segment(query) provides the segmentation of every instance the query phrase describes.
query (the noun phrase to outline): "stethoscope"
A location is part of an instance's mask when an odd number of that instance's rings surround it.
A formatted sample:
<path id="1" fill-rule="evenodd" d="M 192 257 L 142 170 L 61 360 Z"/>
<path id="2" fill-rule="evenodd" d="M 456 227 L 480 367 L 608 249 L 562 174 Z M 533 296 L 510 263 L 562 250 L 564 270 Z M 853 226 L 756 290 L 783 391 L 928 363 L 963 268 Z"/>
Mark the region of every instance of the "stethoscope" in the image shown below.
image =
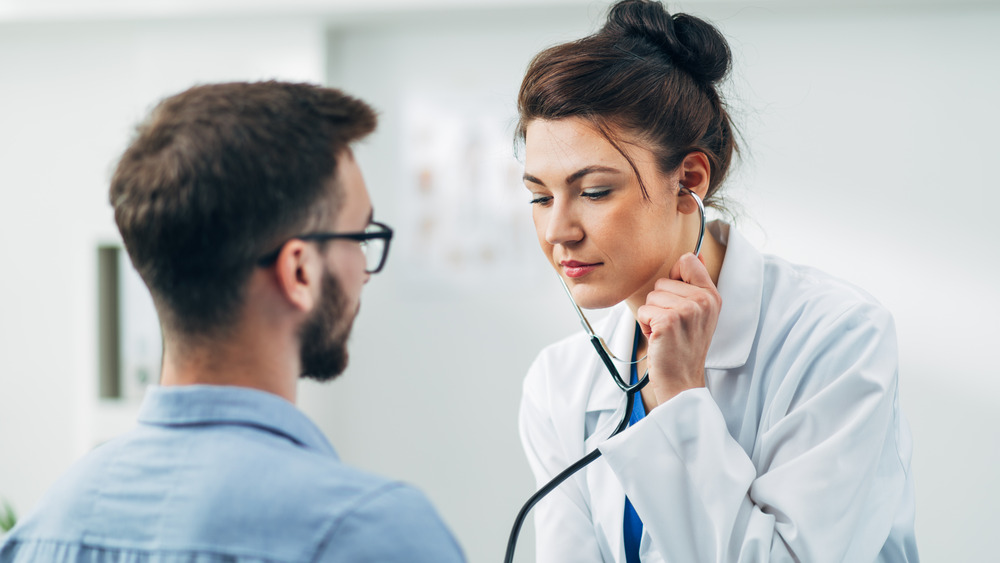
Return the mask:
<path id="1" fill-rule="evenodd" d="M 618 357 L 612 352 L 603 338 L 595 333 L 592 327 L 576 301 L 561 274 L 559 280 L 595 350 L 617 385 L 626 395 L 626 405 L 620 421 L 608 438 L 612 438 L 628 427 L 629 418 L 634 406 L 635 395 L 648 383 L 648 369 L 636 383 L 631 385 L 623 379 L 613 361 L 617 361 L 628 365 L 637 364 L 644 360 L 646 356 L 633 361 L 624 360 Z M 574 474 L 601 456 L 600 448 L 595 449 L 557 475 L 532 495 L 523 505 L 516 518 L 509 537 L 504 562 L 512 563 L 520 530 L 529 511 L 545 496 Z M 694 254 L 699 255 L 703 244 L 706 228 L 706 214 L 704 205 L 701 199 L 694 191 L 682 186 L 680 191 L 685 192 L 693 198 L 697 205 L 700 217 L 700 230 Z"/>

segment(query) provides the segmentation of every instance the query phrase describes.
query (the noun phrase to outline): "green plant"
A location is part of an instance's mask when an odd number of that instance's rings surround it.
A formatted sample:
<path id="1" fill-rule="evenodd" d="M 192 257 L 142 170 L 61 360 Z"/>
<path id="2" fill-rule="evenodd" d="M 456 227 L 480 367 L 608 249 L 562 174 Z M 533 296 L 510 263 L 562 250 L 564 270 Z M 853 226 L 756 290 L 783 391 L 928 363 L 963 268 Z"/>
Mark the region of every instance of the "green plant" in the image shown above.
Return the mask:
<path id="1" fill-rule="evenodd" d="M 13 528 L 17 521 L 16 514 L 13 508 L 6 499 L 4 499 L 0 508 L 0 532 L 6 532 Z"/>

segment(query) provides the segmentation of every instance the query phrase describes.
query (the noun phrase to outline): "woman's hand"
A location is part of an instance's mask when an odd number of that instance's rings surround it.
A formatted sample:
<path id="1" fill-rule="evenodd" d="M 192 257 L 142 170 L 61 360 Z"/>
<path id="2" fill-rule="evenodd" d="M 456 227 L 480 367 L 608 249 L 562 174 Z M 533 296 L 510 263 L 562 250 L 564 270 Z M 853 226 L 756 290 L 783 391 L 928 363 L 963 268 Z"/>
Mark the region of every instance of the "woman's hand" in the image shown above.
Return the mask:
<path id="1" fill-rule="evenodd" d="M 721 306 L 721 297 L 704 263 L 692 253 L 686 253 L 673 265 L 668 277 L 657 280 L 653 291 L 648 294 L 645 304 L 637 309 L 637 319 L 647 340 L 647 361 L 650 383 L 658 406 L 686 389 L 705 387 L 704 370 L 705 360 L 716 326 Z"/>

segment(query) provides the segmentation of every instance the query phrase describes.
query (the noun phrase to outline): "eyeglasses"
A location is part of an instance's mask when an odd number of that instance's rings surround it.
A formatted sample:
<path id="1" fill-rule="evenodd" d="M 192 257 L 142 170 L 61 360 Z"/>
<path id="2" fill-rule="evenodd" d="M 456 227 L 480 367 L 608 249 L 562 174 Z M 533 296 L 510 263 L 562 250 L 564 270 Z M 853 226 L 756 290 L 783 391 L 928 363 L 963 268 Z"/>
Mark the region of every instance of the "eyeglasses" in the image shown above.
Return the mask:
<path id="1" fill-rule="evenodd" d="M 345 239 L 357 241 L 360 245 L 365 256 L 366 264 L 366 273 L 371 274 L 378 273 L 384 267 L 388 253 L 390 243 L 393 236 L 393 231 L 389 226 L 379 222 L 372 221 L 363 232 L 341 233 L 308 233 L 291 237 L 274 250 L 258 259 L 257 264 L 261 266 L 269 266 L 275 262 L 281 250 L 289 240 L 320 241 L 339 239 Z"/>

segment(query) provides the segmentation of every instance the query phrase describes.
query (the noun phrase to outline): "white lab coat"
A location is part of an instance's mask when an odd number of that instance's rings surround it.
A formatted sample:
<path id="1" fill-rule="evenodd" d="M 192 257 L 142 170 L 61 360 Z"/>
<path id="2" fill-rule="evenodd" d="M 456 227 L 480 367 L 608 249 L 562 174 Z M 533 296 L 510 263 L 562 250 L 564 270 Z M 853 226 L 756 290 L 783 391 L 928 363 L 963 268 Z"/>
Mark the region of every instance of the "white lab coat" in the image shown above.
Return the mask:
<path id="1" fill-rule="evenodd" d="M 867 293 L 821 272 L 760 253 L 725 223 L 713 222 L 709 229 L 727 248 L 719 280 L 722 308 L 706 361 L 706 388 L 687 390 L 651 411 L 641 422 L 608 440 L 624 409 L 624 398 L 582 332 L 543 349 L 525 377 L 520 416 L 521 440 L 539 486 L 597 446 L 604 455 L 554 491 L 534 508 L 538 563 L 625 562 L 622 526 L 626 493 L 644 524 L 639 553 L 642 562 L 917 562 L 914 532 L 914 493 L 910 471 L 911 435 L 898 406 L 896 338 L 892 316 Z M 626 305 L 618 305 L 596 329 L 620 358 L 630 355 L 636 323 Z"/>

